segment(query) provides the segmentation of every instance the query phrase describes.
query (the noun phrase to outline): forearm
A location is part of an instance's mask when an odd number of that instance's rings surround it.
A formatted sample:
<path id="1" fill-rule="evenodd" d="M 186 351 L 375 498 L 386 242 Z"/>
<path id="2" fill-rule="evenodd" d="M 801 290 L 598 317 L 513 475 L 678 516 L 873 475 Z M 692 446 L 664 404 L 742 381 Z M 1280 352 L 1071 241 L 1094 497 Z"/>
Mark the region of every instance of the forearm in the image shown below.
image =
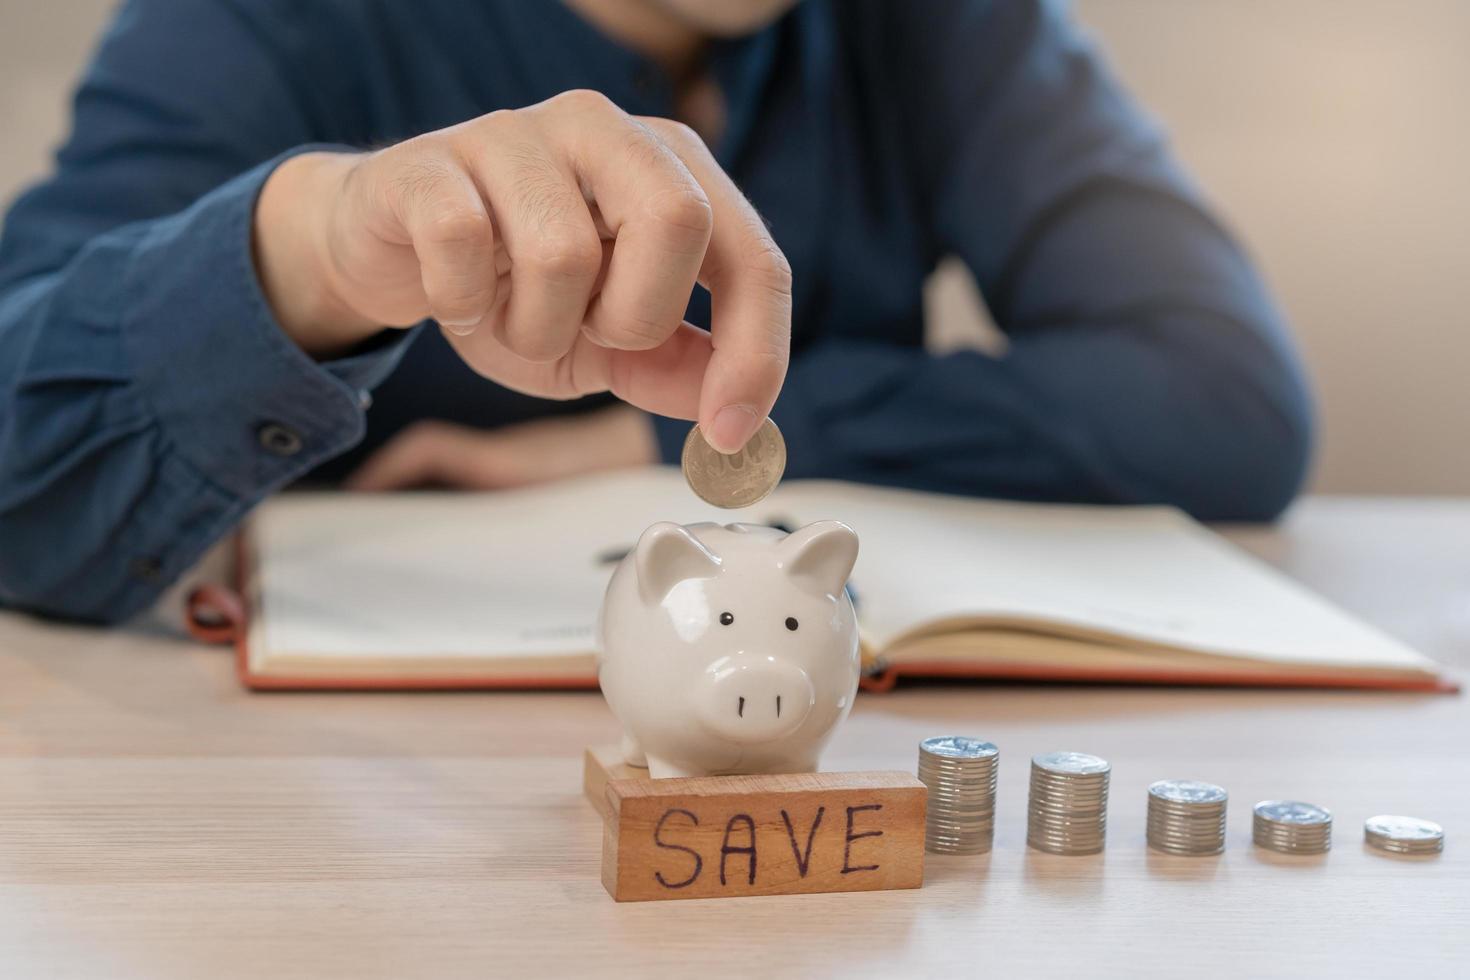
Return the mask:
<path id="1" fill-rule="evenodd" d="M 1113 324 L 1084 323 L 1017 340 L 1002 358 L 968 351 L 941 356 L 888 344 L 837 340 L 819 344 L 796 357 L 774 416 L 787 438 L 789 478 L 819 477 L 898 485 L 940 492 L 1034 500 L 1103 503 L 1168 503 L 1204 519 L 1270 519 L 1287 505 L 1302 479 L 1308 437 L 1305 413 L 1278 393 L 1292 384 L 1263 382 L 1283 370 L 1273 353 L 1259 345 L 1252 331 L 1207 314 L 1178 312 Z M 679 425 L 660 423 L 660 441 L 665 458 L 675 458 Z"/>
<path id="2" fill-rule="evenodd" d="M 1162 131 L 1133 103 L 1061 4 L 1001 0 L 987 3 L 919 4 L 898 21 L 893 43 L 923 67 L 896 82 L 919 188 L 930 209 L 935 252 L 960 256 L 974 274 L 992 316 L 1011 344 L 1004 358 L 965 354 L 935 360 L 913 351 L 855 365 L 830 359 L 825 374 L 891 373 L 905 362 L 914 379 L 891 377 L 865 394 L 877 404 L 865 420 L 861 391 L 846 398 L 849 419 L 830 412 L 831 444 L 859 454 L 855 468 L 882 478 L 968 492 L 1050 499 L 1173 503 L 1206 518 L 1269 518 L 1282 510 L 1301 481 L 1310 448 L 1311 413 L 1307 388 L 1283 321 L 1248 261 L 1171 158 Z M 908 457 L 899 450 L 905 437 L 921 447 Z M 826 392 L 807 396 L 821 408 Z"/>
<path id="3" fill-rule="evenodd" d="M 315 363 L 281 331 L 260 291 L 251 258 L 251 216 L 268 164 L 223 186 L 180 214 L 114 229 L 89 242 L 66 267 L 9 286 L 0 301 L 0 517 L 0 603 L 76 618 L 113 621 L 142 608 L 260 499 L 361 438 L 361 394 L 393 367 L 396 351 L 390 348 L 326 366 Z"/>
<path id="4" fill-rule="evenodd" d="M 963 494 L 1104 503 L 1169 503 L 1206 519 L 1269 519 L 1284 509 L 1302 481 L 1311 446 L 1311 411 L 1305 384 L 1275 308 L 1240 250 L 1197 209 L 1171 195 L 1107 185 L 1055 212 L 1046 228 L 986 297 L 1009 342 L 1001 357 L 968 351 L 942 356 L 894 344 L 831 338 L 796 353 L 774 416 L 787 438 L 789 476 L 839 478 Z M 679 425 L 660 423 L 660 445 L 665 458 L 677 458 Z"/>

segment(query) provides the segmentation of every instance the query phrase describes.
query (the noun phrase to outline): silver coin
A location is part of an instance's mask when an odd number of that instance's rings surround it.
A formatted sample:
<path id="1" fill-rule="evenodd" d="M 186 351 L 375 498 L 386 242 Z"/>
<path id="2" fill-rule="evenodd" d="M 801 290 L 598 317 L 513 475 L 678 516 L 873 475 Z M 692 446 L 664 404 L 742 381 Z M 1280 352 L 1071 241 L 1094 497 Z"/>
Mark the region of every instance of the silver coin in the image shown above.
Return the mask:
<path id="1" fill-rule="evenodd" d="M 1190 822 L 1169 817 L 1150 809 L 1146 827 L 1146 837 L 1149 844 L 1157 849 L 1173 853 L 1212 854 L 1222 852 L 1225 844 L 1225 821 L 1223 813 L 1207 822 Z"/>
<path id="2" fill-rule="evenodd" d="M 1056 752 L 1033 757 L 1033 765 L 1042 770 L 1063 775 L 1097 775 L 1109 772 L 1111 766 L 1105 760 L 1089 754 L 1076 752 Z"/>
<path id="3" fill-rule="evenodd" d="M 1318 825 L 1303 825 L 1273 824 L 1269 821 L 1258 818 L 1253 823 L 1253 832 L 1259 835 L 1266 835 L 1284 839 L 1303 840 L 1330 836 L 1332 828 L 1330 822 Z"/>
<path id="4" fill-rule="evenodd" d="M 1145 833 L 1150 842 L 1159 841 L 1175 845 L 1195 847 L 1204 846 L 1220 846 L 1223 842 L 1223 835 L 1220 831 L 1207 835 L 1195 835 L 1172 833 L 1165 830 L 1151 828 Z"/>
<path id="5" fill-rule="evenodd" d="M 1185 828 L 1205 828 L 1222 826 L 1226 821 L 1226 815 L 1224 811 L 1217 812 L 1204 815 L 1192 815 L 1188 816 L 1168 813 L 1151 808 L 1147 811 L 1150 824 L 1155 822 L 1162 826 Z"/>
<path id="6" fill-rule="evenodd" d="M 1030 835 L 1027 839 L 1027 845 L 1041 851 L 1056 854 L 1076 855 L 1097 853 L 1105 848 L 1106 841 L 1100 837 L 1088 841 L 1064 840 L 1046 838 Z"/>
<path id="7" fill-rule="evenodd" d="M 1365 821 L 1365 833 L 1372 843 L 1379 843 L 1372 838 L 1379 838 L 1383 841 L 1408 845 L 1424 845 L 1432 847 L 1437 844 L 1442 844 L 1444 836 L 1443 828 L 1438 823 L 1413 817 L 1397 815 L 1381 815 L 1372 817 Z"/>
<path id="8" fill-rule="evenodd" d="M 963 819 L 968 819 L 981 816 L 992 815 L 995 807 L 994 797 L 957 799 L 941 794 L 935 793 L 931 788 L 929 801 L 931 814 Z"/>
<path id="9" fill-rule="evenodd" d="M 987 778 L 983 773 L 970 785 L 934 779 L 931 774 L 920 772 L 921 779 L 930 790 L 946 799 L 958 802 L 981 801 L 991 798 L 994 794 L 996 780 L 993 775 Z"/>
<path id="10" fill-rule="evenodd" d="M 963 760 L 991 758 L 998 754 L 998 748 L 991 743 L 962 736 L 944 736 L 925 739 L 921 744 L 921 750 L 929 755 Z"/>
<path id="11" fill-rule="evenodd" d="M 1210 839 L 1217 836 L 1223 831 L 1225 824 L 1224 820 L 1216 820 L 1208 825 L 1183 825 L 1166 821 L 1150 821 L 1147 827 L 1148 832 L 1161 834 L 1173 837 L 1184 838 Z"/>
<path id="12" fill-rule="evenodd" d="M 994 789 L 998 773 L 993 769 L 988 771 L 982 770 L 973 773 L 953 775 L 939 773 L 920 767 L 919 774 L 929 788 L 959 795 L 975 795 L 988 794 Z"/>
<path id="13" fill-rule="evenodd" d="M 1030 788 L 1032 798 L 1037 801 L 1068 808 L 1083 808 L 1100 806 L 1105 803 L 1108 793 L 1107 784 L 1103 783 L 1096 786 L 1076 787 L 1049 785 L 1033 782 Z"/>
<path id="14" fill-rule="evenodd" d="M 1256 845 L 1278 853 L 1290 855 L 1315 855 L 1327 853 L 1330 849 L 1330 841 L 1324 841 L 1309 845 L 1287 844 L 1276 842 L 1270 842 L 1257 838 L 1253 841 Z"/>
<path id="15" fill-rule="evenodd" d="M 1255 816 L 1275 824 L 1286 824 L 1296 826 L 1307 826 L 1330 825 L 1332 818 L 1331 813 L 1324 808 L 1312 804 L 1293 801 L 1262 801 L 1255 806 L 1254 811 Z"/>
<path id="16" fill-rule="evenodd" d="M 1222 853 L 1225 848 L 1223 836 L 1201 841 L 1177 839 L 1150 833 L 1146 837 L 1147 844 L 1156 850 L 1172 854 L 1190 856 L 1204 856 Z"/>
<path id="17" fill-rule="evenodd" d="M 1150 797 L 1169 802 L 1194 805 L 1199 804 L 1216 804 L 1225 802 L 1229 796 L 1223 788 L 1213 784 L 1191 780 L 1161 780 L 1150 785 L 1148 789 Z"/>
<path id="18" fill-rule="evenodd" d="M 1443 851 L 1443 841 L 1437 841 L 1427 844 L 1422 843 L 1414 844 L 1369 838 L 1367 844 L 1377 850 L 1389 853 L 1412 856 L 1429 856 L 1436 855 Z"/>
<path id="19" fill-rule="evenodd" d="M 1253 827 L 1253 838 L 1260 841 L 1271 841 L 1286 844 L 1311 846 L 1330 841 L 1331 837 L 1330 833 L 1315 833 L 1308 835 L 1296 835 L 1267 832 Z"/>
<path id="20" fill-rule="evenodd" d="M 786 465 L 787 458 L 784 440 L 774 422 L 767 418 L 755 434 L 739 452 L 727 455 L 717 452 L 704 438 L 698 424 L 690 430 L 682 449 L 682 469 L 688 485 L 698 497 L 717 507 L 735 509 L 751 506 L 768 496 L 780 481 Z"/>
<path id="21" fill-rule="evenodd" d="M 1223 846 L 1223 836 L 1219 834 L 1206 837 L 1188 837 L 1175 835 L 1154 831 L 1149 831 L 1146 836 L 1150 843 L 1160 843 L 1168 845 L 1192 849 L 1203 848 L 1215 848 Z"/>
<path id="22" fill-rule="evenodd" d="M 1208 804 L 1190 807 L 1176 804 L 1159 804 L 1154 798 L 1149 801 L 1148 813 L 1156 813 L 1173 819 L 1192 820 L 1190 819 L 1206 820 L 1222 817 L 1227 808 L 1222 804 Z"/>
<path id="23" fill-rule="evenodd" d="M 1055 809 L 1074 810 L 1098 809 L 1106 805 L 1107 793 L 1103 791 L 1074 794 L 1069 794 L 1063 789 L 1040 787 L 1033 784 L 1030 793 L 1033 803 Z"/>
<path id="24" fill-rule="evenodd" d="M 1106 795 L 1109 782 L 1106 778 L 1096 779 L 1089 777 L 1066 779 L 1031 779 L 1031 789 L 1039 795 L 1059 796 L 1069 799 L 1084 799 L 1090 797 L 1100 797 Z"/>

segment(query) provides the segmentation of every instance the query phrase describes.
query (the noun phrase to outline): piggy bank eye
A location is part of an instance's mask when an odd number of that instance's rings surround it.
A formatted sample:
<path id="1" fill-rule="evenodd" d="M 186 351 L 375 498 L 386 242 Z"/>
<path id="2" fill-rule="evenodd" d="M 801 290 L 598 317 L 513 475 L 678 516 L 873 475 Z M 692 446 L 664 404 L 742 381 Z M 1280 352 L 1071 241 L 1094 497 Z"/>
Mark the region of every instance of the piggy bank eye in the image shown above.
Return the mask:
<path id="1" fill-rule="evenodd" d="M 727 611 L 721 613 L 719 617 L 719 621 L 721 625 L 730 626 L 734 620 L 733 614 Z"/>
<path id="2" fill-rule="evenodd" d="M 788 630 L 795 631 L 798 629 L 799 624 L 796 618 L 792 617 L 787 617 L 785 620 L 785 625 Z"/>

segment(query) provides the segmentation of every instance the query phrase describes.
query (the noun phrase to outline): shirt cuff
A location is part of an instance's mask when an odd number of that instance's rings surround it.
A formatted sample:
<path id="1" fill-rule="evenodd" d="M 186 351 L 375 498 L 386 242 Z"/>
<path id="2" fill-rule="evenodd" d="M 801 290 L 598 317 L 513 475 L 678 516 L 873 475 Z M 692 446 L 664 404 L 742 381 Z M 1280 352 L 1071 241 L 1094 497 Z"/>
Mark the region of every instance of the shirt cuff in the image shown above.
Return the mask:
<path id="1" fill-rule="evenodd" d="M 408 332 L 385 334 L 351 356 L 319 364 L 298 348 L 278 325 L 259 284 L 251 249 L 254 206 L 267 177 L 288 157 L 320 147 L 301 147 L 256 167 L 207 194 L 187 210 L 157 222 L 136 251 L 126 282 L 122 334 L 136 384 L 181 456 L 217 486 L 239 497 L 255 499 L 358 443 L 364 433 L 368 392 L 395 368 L 409 340 Z"/>
<path id="2" fill-rule="evenodd" d="M 397 367 L 413 337 L 425 324 L 421 324 L 410 329 L 385 329 L 358 347 L 350 354 L 334 359 L 318 362 L 320 367 L 357 392 L 361 408 L 366 408 L 370 401 L 369 393 L 385 380 Z"/>

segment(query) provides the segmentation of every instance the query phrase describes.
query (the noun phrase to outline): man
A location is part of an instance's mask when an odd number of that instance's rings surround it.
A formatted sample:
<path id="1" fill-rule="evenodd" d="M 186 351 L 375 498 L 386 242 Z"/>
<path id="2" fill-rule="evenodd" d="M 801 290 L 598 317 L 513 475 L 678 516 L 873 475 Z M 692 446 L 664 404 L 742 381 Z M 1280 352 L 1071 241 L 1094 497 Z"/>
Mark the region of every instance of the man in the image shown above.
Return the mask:
<path id="1" fill-rule="evenodd" d="M 1300 486 L 1309 442 L 1309 404 L 1288 338 L 1259 280 L 1169 158 L 1158 131 L 1131 104 L 1057 6 L 1037 0 L 543 0 L 133 1 L 109 29 L 77 96 L 74 130 L 52 176 L 13 205 L 0 244 L 0 602 L 51 614 L 114 621 L 144 606 L 265 495 L 308 474 L 375 489 L 429 483 L 493 488 L 674 456 L 691 418 L 725 451 L 740 447 L 772 408 L 790 446 L 790 472 L 1028 499 L 1175 503 L 1204 518 L 1272 518 Z M 1010 345 L 1004 355 L 923 351 L 920 283 L 945 254 L 967 262 Z"/>

